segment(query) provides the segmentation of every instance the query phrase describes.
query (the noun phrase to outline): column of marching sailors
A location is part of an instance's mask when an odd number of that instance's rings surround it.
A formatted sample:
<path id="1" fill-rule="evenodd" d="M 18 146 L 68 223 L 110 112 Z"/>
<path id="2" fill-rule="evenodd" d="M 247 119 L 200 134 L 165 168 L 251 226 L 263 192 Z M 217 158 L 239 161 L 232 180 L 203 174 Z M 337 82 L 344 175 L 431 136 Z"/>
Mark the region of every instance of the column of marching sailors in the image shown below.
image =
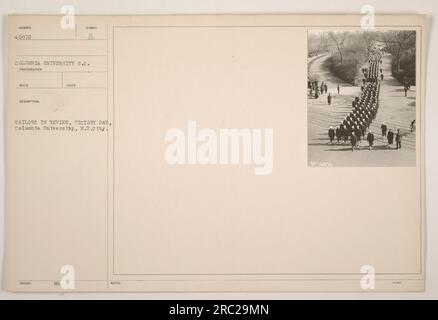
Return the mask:
<path id="1" fill-rule="evenodd" d="M 374 138 L 374 133 L 369 129 L 370 125 L 375 118 L 379 107 L 379 98 L 380 88 L 379 75 L 382 82 L 384 77 L 381 66 L 382 62 L 380 51 L 369 55 L 369 69 L 362 67 L 363 79 L 363 84 L 361 87 L 361 93 L 360 97 L 355 97 L 352 102 L 352 112 L 342 120 L 342 122 L 334 129 L 330 127 L 328 132 L 329 138 L 332 144 L 336 137 L 337 143 L 350 141 L 353 152 L 365 137 L 365 134 L 368 129 L 367 139 L 369 146 L 369 150 L 373 150 Z M 394 143 L 394 132 L 383 123 L 381 126 L 382 134 L 382 138 L 386 137 L 388 141 L 387 148 Z M 401 134 L 399 129 L 395 137 L 397 145 L 397 149 L 401 148 Z"/>

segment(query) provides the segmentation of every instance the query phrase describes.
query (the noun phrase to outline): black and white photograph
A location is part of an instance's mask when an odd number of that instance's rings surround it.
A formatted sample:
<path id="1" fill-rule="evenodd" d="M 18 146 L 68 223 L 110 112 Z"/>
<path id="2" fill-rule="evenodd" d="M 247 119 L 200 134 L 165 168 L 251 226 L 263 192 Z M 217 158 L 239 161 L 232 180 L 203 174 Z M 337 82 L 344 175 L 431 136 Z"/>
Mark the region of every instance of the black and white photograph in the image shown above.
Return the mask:
<path id="1" fill-rule="evenodd" d="M 416 165 L 416 133 L 419 119 L 416 119 L 416 60 L 416 30 L 333 30 L 308 30 L 308 80 L 307 91 L 308 135 L 308 165 L 312 167 L 330 167 L 334 166 L 353 167 L 361 166 L 378 167 L 404 167 Z"/>

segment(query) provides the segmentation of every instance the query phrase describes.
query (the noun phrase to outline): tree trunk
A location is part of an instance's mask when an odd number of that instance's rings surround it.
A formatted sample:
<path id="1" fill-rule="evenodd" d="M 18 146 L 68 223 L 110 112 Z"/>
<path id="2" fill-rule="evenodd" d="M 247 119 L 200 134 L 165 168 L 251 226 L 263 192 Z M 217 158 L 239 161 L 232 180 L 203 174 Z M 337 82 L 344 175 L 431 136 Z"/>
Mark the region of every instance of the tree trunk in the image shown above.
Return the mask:
<path id="1" fill-rule="evenodd" d="M 399 72 L 400 70 L 401 54 L 401 49 L 399 49 L 397 53 L 397 58 L 396 56 L 397 61 L 396 66 L 396 71 Z"/>

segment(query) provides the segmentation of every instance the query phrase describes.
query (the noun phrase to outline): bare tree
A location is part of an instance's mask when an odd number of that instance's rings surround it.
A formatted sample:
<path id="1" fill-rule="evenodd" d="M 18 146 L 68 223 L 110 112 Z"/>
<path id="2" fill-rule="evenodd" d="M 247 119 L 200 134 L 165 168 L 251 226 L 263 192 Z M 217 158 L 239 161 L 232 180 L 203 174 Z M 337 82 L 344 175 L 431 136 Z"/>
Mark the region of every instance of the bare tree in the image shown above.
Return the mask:
<path id="1" fill-rule="evenodd" d="M 372 31 L 373 32 L 368 31 L 364 31 L 362 34 L 363 39 L 366 45 L 367 54 L 370 55 L 373 47 L 376 43 L 378 39 L 378 35 L 376 32 Z"/>
<path id="2" fill-rule="evenodd" d="M 330 39 L 333 41 L 336 47 L 340 57 L 340 64 L 343 64 L 343 56 L 344 44 L 347 33 L 347 32 L 344 31 L 340 32 L 336 32 L 330 31 L 329 34 Z"/>
<path id="3" fill-rule="evenodd" d="M 400 69 L 400 63 L 403 56 L 405 50 L 415 47 L 415 31 L 409 31 L 401 30 L 399 31 L 389 31 L 382 33 L 382 39 L 385 44 L 386 50 L 394 56 L 396 60 L 396 71 L 398 72 Z"/>
<path id="4" fill-rule="evenodd" d="M 320 44 L 319 42 L 320 50 L 321 52 L 328 51 L 328 38 L 325 32 L 322 32 L 320 36 Z"/>

